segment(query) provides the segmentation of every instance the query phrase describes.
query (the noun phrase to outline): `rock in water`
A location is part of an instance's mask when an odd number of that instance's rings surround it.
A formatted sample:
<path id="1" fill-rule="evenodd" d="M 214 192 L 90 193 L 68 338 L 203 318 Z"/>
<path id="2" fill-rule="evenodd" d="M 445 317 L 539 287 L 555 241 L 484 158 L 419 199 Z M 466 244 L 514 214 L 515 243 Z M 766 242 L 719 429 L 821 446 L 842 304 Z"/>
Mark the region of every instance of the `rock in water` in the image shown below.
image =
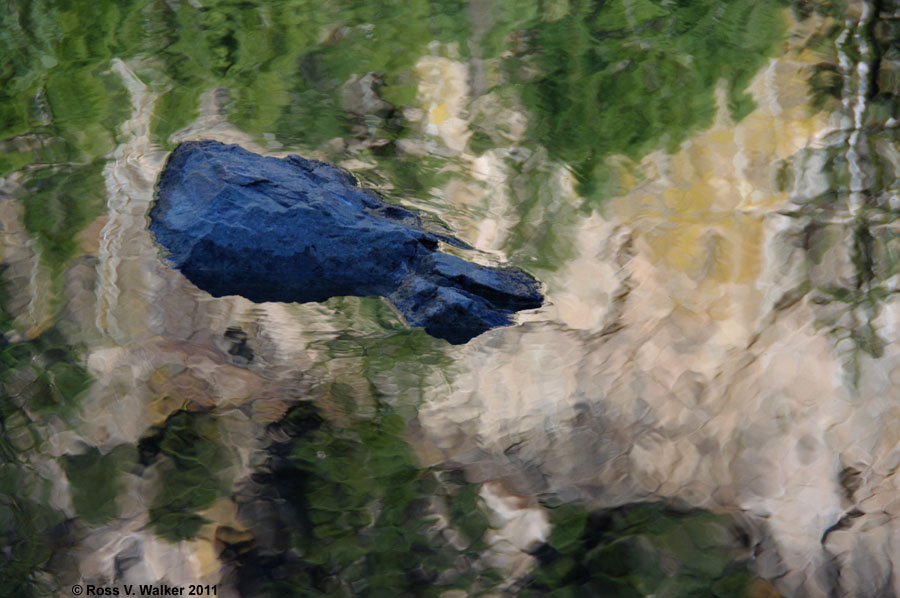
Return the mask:
<path id="1" fill-rule="evenodd" d="M 487 268 L 438 251 L 439 240 L 460 245 L 456 240 L 424 230 L 416 213 L 384 202 L 376 192 L 359 187 L 352 175 L 332 165 L 292 155 L 282 159 L 259 156 L 240 147 L 212 141 L 181 143 L 170 156 L 158 182 L 156 200 L 149 213 L 150 229 L 173 263 L 193 284 L 215 296 L 239 295 L 256 302 L 314 302 L 341 295 L 386 297 L 413 327 L 423 327 L 429 334 L 459 345 L 489 329 L 511 324 L 514 312 L 538 307 L 543 303 L 539 282 L 520 270 Z"/>

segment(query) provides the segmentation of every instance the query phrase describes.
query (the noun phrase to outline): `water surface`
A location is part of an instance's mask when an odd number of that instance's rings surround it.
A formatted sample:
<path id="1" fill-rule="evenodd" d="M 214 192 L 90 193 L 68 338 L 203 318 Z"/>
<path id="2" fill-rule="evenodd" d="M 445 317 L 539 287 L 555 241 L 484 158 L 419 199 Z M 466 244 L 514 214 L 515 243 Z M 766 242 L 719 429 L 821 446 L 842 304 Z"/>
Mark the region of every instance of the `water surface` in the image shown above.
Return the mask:
<path id="1" fill-rule="evenodd" d="M 772 2 L 734 1 L 488 2 L 159 2 L 13 2 L 0 18 L 0 215 L 2 263 L 0 451 L 0 596 L 69 596 L 72 584 L 214 584 L 221 596 L 461 596 L 490 595 L 741 596 L 884 596 L 895 592 L 898 437 L 897 266 L 898 119 L 900 7 L 888 2 Z M 415 208 L 479 250 L 478 261 L 522 267 L 546 284 L 547 305 L 457 348 L 408 327 L 378 298 L 334 298 L 322 304 L 253 303 L 237 297 L 212 298 L 167 265 L 146 228 L 154 183 L 171 148 L 187 139 L 216 139 L 275 157 L 295 153 L 339 164 L 394 203 Z"/>

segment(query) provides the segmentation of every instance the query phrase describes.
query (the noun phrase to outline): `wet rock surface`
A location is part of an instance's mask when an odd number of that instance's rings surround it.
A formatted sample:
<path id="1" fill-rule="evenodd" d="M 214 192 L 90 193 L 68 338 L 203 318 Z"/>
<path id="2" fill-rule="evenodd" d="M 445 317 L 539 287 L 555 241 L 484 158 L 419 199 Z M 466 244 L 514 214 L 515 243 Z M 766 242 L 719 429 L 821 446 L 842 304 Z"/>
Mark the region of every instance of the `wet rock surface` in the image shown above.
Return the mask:
<path id="1" fill-rule="evenodd" d="M 191 282 L 214 296 L 239 295 L 256 302 L 319 302 L 335 296 L 384 296 L 398 309 L 410 326 L 424 328 L 429 334 L 459 345 L 492 328 L 512 324 L 513 313 L 542 305 L 540 284 L 521 270 L 484 267 L 436 250 L 441 241 L 461 246 L 457 240 L 425 230 L 417 213 L 384 202 L 376 192 L 359 187 L 351 175 L 329 164 L 291 155 L 282 159 L 260 156 L 240 147 L 212 141 L 193 141 L 180 144 L 170 156 L 159 180 L 156 201 L 150 211 L 150 228 L 172 262 Z"/>

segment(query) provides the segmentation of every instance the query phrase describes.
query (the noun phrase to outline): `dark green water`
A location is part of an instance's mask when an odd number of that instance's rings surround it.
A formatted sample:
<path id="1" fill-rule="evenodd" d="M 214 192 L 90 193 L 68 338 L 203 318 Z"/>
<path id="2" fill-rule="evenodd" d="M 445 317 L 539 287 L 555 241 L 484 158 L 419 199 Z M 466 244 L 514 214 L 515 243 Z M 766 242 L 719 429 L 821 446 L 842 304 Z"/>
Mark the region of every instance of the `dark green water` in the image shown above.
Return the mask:
<path id="1" fill-rule="evenodd" d="M 221 596 L 753 596 L 776 595 L 759 574 L 750 542 L 723 509 L 710 513 L 676 496 L 646 493 L 612 505 L 543 481 L 523 492 L 546 517 L 550 535 L 528 547 L 537 557 L 516 573 L 495 558 L 497 522 L 481 494 L 483 484 L 506 477 L 479 473 L 479 454 L 448 455 L 424 440 L 416 412 L 448 386 L 469 384 L 457 351 L 405 325 L 378 299 L 338 299 L 287 313 L 298 327 L 280 330 L 276 310 L 210 300 L 165 269 L 141 234 L 140 219 L 164 154 L 184 137 L 222 136 L 272 152 L 294 152 L 342 164 L 394 201 L 419 208 L 486 252 L 484 260 L 504 259 L 546 280 L 553 299 L 567 264 L 580 257 L 576 224 L 631 188 L 642 159 L 656 152 L 673 154 L 721 118 L 739 124 L 760 108 L 747 87 L 792 42 L 833 58 L 808 69 L 809 114 L 858 115 L 863 138 L 826 148 L 830 186 L 790 209 L 814 235 L 832 226 L 834 214 L 851 214 L 853 282 L 811 281 L 789 291 L 847 308 L 822 320 L 830 333 L 857 343 L 849 363 L 883 355 L 887 337 L 876 326 L 895 271 L 892 191 L 898 85 L 897 23 L 880 4 L 872 21 L 842 42 L 844 4 L 827 2 L 610 0 L 606 2 L 304 1 L 123 1 L 61 2 L 11 0 L 0 13 L 0 194 L 4 292 L 0 300 L 0 596 L 69 596 L 72 584 L 215 583 Z M 809 154 L 799 151 L 778 165 L 783 189 L 797 188 Z M 841 71 L 839 59 L 872 65 L 867 89 Z M 455 185 L 481 190 L 475 201 L 448 198 Z M 505 232 L 485 241 L 479 226 L 489 220 Z M 502 166 L 502 175 L 472 175 L 482 163 Z M 541 471 L 542 464 L 509 459 L 514 469 Z M 560 194 L 559 173 L 571 176 L 571 195 Z M 797 43 L 804 22 L 815 34 Z"/>

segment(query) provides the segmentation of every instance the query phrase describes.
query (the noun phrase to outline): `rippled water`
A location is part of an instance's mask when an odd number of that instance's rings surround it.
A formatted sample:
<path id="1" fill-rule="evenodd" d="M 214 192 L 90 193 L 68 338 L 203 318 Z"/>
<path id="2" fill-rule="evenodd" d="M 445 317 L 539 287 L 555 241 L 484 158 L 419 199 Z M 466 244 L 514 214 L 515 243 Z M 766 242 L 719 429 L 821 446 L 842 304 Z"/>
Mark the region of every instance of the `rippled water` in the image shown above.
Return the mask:
<path id="1" fill-rule="evenodd" d="M 849 2 L 662 1 L 554 2 L 259 2 L 14 2 L 0 16 L 0 250 L 2 257 L 0 368 L 0 596 L 72 596 L 73 592 L 203 584 L 220 596 L 891 596 L 900 593 L 899 546 L 900 382 L 898 279 L 900 5 L 890 0 Z M 212 298 L 168 266 L 146 227 L 155 181 L 171 148 L 187 139 L 217 139 L 270 155 L 298 154 L 339 164 L 396 203 L 413 207 L 479 250 L 478 261 L 522 267 L 545 284 L 547 305 L 459 347 L 410 329 L 378 298 L 334 298 L 322 304 L 255 304 L 238 297 Z"/>

